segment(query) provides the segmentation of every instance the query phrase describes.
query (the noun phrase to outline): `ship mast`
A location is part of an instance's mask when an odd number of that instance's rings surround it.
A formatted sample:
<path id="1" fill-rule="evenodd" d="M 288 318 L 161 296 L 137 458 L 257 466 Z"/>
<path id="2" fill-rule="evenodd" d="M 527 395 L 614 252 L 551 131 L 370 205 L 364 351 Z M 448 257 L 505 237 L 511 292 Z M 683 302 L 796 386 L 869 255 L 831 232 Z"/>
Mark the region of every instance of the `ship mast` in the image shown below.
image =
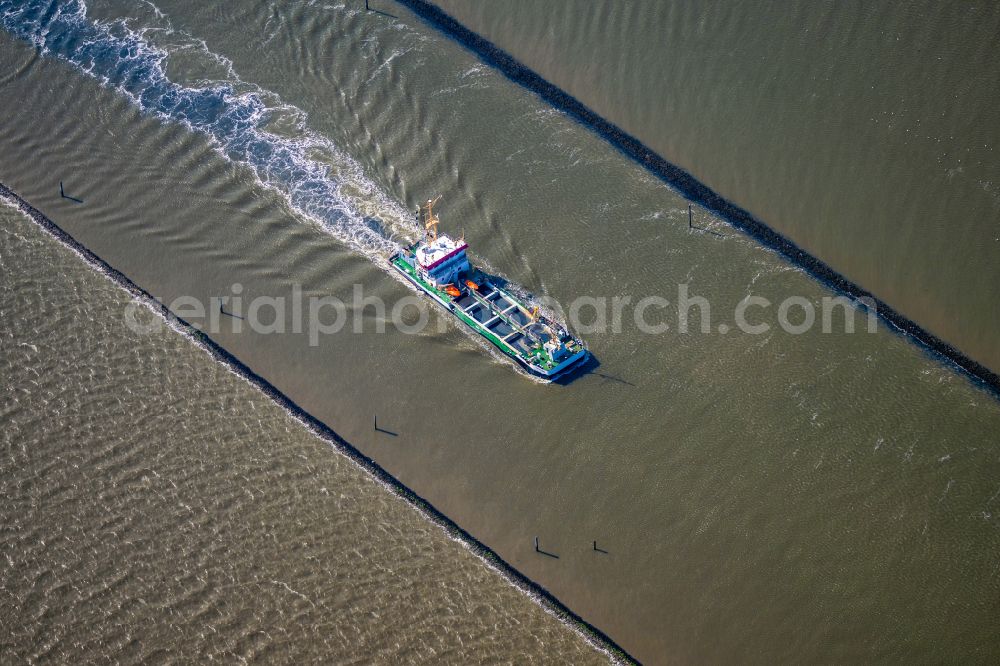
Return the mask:
<path id="1" fill-rule="evenodd" d="M 419 207 L 419 216 L 420 222 L 423 226 L 426 234 L 429 238 L 429 242 L 433 242 L 437 240 L 437 226 L 440 222 L 433 211 L 433 207 L 441 198 L 440 194 L 432 200 L 427 200 L 427 202 Z"/>

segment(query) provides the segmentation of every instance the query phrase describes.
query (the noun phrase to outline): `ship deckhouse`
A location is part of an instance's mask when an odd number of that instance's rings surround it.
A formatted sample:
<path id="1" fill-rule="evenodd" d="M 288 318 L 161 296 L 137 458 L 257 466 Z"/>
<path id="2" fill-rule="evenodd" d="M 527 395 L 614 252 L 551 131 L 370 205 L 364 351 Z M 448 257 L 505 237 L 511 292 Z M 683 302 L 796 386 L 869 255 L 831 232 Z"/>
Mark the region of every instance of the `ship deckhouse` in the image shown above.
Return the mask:
<path id="1" fill-rule="evenodd" d="M 460 275 L 471 269 L 466 252 L 468 246 L 463 239 L 455 240 L 444 234 L 438 235 L 437 228 L 439 221 L 432 208 L 441 197 L 429 200 L 418 209 L 418 217 L 425 231 L 424 241 L 416 248 L 415 257 L 418 267 L 426 276 L 427 280 L 437 287 L 457 282 Z"/>
<path id="2" fill-rule="evenodd" d="M 429 280 L 436 286 L 457 282 L 459 274 L 469 271 L 470 267 L 466 252 L 468 244 L 461 240 L 455 240 L 442 234 L 433 241 L 421 245 L 416 252 L 416 260 L 419 268 L 425 272 Z"/>

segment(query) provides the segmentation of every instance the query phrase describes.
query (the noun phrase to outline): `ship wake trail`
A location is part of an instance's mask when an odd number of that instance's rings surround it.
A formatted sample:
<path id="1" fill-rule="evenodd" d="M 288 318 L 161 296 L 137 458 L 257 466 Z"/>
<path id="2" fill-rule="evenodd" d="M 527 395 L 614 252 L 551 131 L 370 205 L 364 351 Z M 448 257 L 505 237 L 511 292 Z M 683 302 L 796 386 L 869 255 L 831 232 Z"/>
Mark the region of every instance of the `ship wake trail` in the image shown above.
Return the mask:
<path id="1" fill-rule="evenodd" d="M 17 38 L 34 44 L 41 54 L 61 59 L 125 96 L 142 111 L 170 123 L 178 123 L 209 138 L 216 150 L 226 159 L 249 166 L 261 183 L 283 196 L 294 210 L 322 226 L 332 235 L 397 278 L 398 274 L 390 268 L 389 257 L 401 249 L 393 234 L 412 237 L 421 233 L 409 212 L 371 181 L 357 162 L 324 137 L 308 129 L 306 112 L 282 101 L 278 95 L 239 78 L 229 60 L 208 50 L 204 42 L 176 31 L 157 8 L 150 25 L 138 25 L 138 19 L 103 21 L 89 18 L 84 0 L 0 0 L 0 26 Z M 182 83 L 166 74 L 173 53 L 198 54 L 223 78 Z M 476 340 L 495 360 L 504 361 L 505 357 L 488 345 Z M 281 127 L 281 134 L 269 131 L 269 127 Z M 565 326 L 563 318 L 551 315 L 553 319 Z"/>
<path id="2" fill-rule="evenodd" d="M 43 54 L 58 57 L 123 94 L 144 111 L 169 122 L 180 123 L 210 138 L 217 150 L 227 158 L 251 166 L 260 182 L 283 195 L 294 209 L 322 225 L 338 239 L 375 260 L 399 248 L 385 229 L 414 230 L 406 211 L 365 177 L 360 166 L 325 138 L 307 129 L 305 112 L 282 102 L 276 95 L 239 79 L 230 67 L 227 81 L 202 81 L 195 87 L 183 85 L 167 77 L 168 49 L 154 44 L 151 38 L 164 33 L 177 34 L 169 27 L 139 28 L 122 19 L 110 22 L 90 21 L 85 3 L 79 0 L 60 1 L 0 0 L 0 25 L 16 37 L 33 43 Z M 279 136 L 266 130 L 270 122 L 294 118 L 297 132 L 295 137 Z M 316 154 L 331 158 L 336 165 L 337 177 L 330 175 L 330 165 L 315 159 Z"/>

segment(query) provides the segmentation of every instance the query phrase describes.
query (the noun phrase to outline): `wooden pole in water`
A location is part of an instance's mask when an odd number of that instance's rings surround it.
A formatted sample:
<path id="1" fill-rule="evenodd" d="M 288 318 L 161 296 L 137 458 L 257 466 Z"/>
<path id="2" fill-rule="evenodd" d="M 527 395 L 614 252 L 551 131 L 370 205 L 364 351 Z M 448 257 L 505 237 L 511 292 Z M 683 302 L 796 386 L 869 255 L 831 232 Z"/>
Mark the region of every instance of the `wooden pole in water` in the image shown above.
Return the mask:
<path id="1" fill-rule="evenodd" d="M 692 204 L 688 203 L 688 213 L 689 231 L 694 228 L 693 227 L 693 223 Z"/>

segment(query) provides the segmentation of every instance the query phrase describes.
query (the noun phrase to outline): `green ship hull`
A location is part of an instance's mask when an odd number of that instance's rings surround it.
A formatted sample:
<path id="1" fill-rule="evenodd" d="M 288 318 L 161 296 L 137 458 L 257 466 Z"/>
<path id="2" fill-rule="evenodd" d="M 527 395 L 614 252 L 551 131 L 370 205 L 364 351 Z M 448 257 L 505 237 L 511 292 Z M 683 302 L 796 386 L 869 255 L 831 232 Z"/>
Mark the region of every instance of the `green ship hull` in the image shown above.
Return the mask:
<path id="1" fill-rule="evenodd" d="M 580 340 L 573 338 L 565 329 L 538 313 L 509 291 L 496 284 L 489 276 L 471 267 L 461 273 L 461 279 L 447 285 L 435 284 L 416 258 L 416 252 L 422 244 L 418 243 L 391 256 L 391 264 L 401 275 L 470 328 L 534 376 L 550 381 L 563 377 L 582 366 L 590 354 Z"/>

